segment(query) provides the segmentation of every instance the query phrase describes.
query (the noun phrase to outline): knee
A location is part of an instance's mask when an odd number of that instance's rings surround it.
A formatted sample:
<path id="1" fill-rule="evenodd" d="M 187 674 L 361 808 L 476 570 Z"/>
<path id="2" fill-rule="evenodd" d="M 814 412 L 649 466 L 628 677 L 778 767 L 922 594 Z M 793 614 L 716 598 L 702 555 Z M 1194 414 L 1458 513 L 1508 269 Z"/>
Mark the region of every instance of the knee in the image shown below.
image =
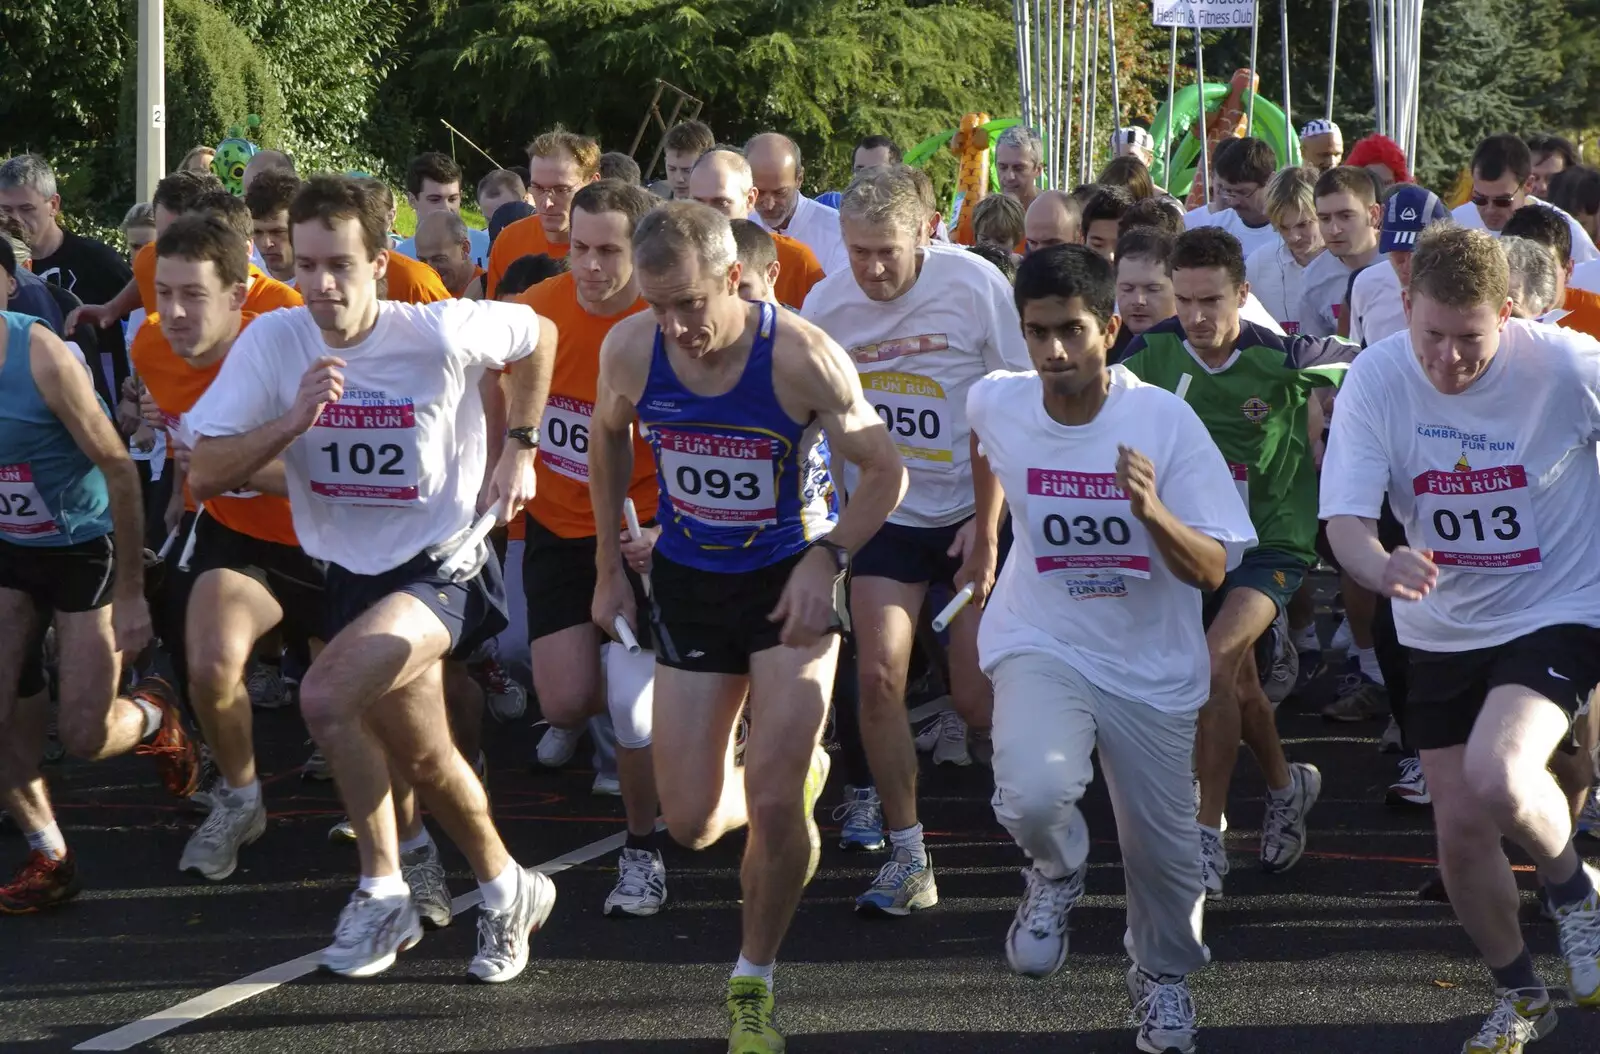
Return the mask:
<path id="1" fill-rule="evenodd" d="M 299 695 L 301 716 L 313 738 L 321 742 L 328 734 L 336 734 L 348 719 L 349 715 L 340 698 L 313 669 L 302 681 Z"/>
<path id="2" fill-rule="evenodd" d="M 440 786 L 444 782 L 457 754 L 453 746 L 447 746 L 429 749 L 418 754 L 393 759 L 409 784 L 413 787 L 430 788 Z"/>
<path id="3" fill-rule="evenodd" d="M 663 821 L 669 834 L 675 842 L 691 850 L 701 850 L 707 848 L 715 842 L 721 833 L 712 824 L 712 807 L 695 802 L 668 802 L 664 797 L 661 804 Z"/>
<path id="4" fill-rule="evenodd" d="M 594 686 L 581 686 L 563 685 L 553 687 L 547 691 L 535 690 L 541 714 L 545 720 L 555 727 L 570 730 L 580 729 L 597 711 Z"/>
<path id="5" fill-rule="evenodd" d="M 1487 756 L 1479 758 L 1470 758 L 1464 769 L 1463 776 L 1468 790 L 1478 805 L 1492 816 L 1501 817 L 1517 812 L 1520 806 L 1518 781 L 1515 776 L 1515 767 L 1509 758 Z"/>
<path id="6" fill-rule="evenodd" d="M 242 680 L 245 663 L 243 654 L 232 654 L 217 641 L 193 641 L 190 645 L 187 662 L 191 701 L 197 704 L 216 702 L 224 705 L 231 701 L 233 691 Z"/>
<path id="7" fill-rule="evenodd" d="M 1054 826 L 1066 810 L 1075 804 L 1082 794 L 1082 784 L 1070 779 L 1060 765 L 1045 764 L 1022 772 L 1009 772 L 1002 776 L 997 772 L 996 785 L 992 803 L 996 816 L 1009 830 L 1031 829 Z"/>
<path id="8" fill-rule="evenodd" d="M 862 657 L 858 671 L 859 681 L 860 709 L 863 721 L 888 713 L 897 713 L 904 716 L 905 670 L 892 665 L 885 657 Z"/>

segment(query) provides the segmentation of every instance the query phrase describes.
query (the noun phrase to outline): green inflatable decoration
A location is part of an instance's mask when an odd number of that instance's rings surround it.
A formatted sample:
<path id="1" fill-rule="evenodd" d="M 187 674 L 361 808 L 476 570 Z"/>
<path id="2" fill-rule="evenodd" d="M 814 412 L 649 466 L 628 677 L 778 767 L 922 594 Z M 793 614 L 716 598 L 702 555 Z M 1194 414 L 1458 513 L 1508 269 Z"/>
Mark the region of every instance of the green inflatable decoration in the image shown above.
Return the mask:
<path id="1" fill-rule="evenodd" d="M 1188 193 L 1193 184 L 1200 157 L 1201 145 L 1192 130 L 1199 113 L 1199 92 L 1197 86 L 1190 85 L 1175 93 L 1171 114 L 1163 104 L 1150 130 L 1155 143 L 1151 173 L 1156 183 L 1181 199 Z M 1301 163 L 1298 138 L 1289 128 L 1283 110 L 1258 93 L 1255 102 L 1253 134 L 1265 141 L 1275 153 L 1279 167 Z M 1205 104 L 1208 115 L 1221 108 L 1231 91 L 1229 82 L 1205 84 Z M 1168 139 L 1174 126 L 1181 130 L 1181 139 L 1172 146 L 1170 177 L 1164 165 Z"/>
<path id="2" fill-rule="evenodd" d="M 257 115 L 252 114 L 247 117 L 246 126 L 233 126 L 228 131 L 228 137 L 222 140 L 216 148 L 212 164 L 212 171 L 221 179 L 228 190 L 235 195 L 243 195 L 243 184 L 242 179 L 247 162 L 261 149 L 246 136 L 258 130 L 261 122 Z"/>

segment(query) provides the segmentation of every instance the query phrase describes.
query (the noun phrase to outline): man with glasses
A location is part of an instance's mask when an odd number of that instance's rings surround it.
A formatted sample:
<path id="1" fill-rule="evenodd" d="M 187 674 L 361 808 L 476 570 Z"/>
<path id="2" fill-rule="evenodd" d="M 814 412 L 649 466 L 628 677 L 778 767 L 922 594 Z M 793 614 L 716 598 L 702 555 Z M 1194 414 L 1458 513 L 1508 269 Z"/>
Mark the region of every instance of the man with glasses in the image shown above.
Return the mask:
<path id="1" fill-rule="evenodd" d="M 494 241 L 489 260 L 486 294 L 494 298 L 501 277 L 511 262 L 525 255 L 545 255 L 555 259 L 565 258 L 569 251 L 571 202 L 574 194 L 583 186 L 597 179 L 601 150 L 596 140 L 569 132 L 559 126 L 535 138 L 529 149 L 529 196 L 538 213 L 507 226 Z"/>
<path id="2" fill-rule="evenodd" d="M 1216 226 L 1228 231 L 1239 240 L 1247 257 L 1258 249 L 1281 240 L 1272 225 L 1266 210 L 1266 187 L 1276 168 L 1276 158 L 1271 148 L 1262 140 L 1255 138 L 1226 140 L 1218 146 L 1213 163 L 1213 206 L 1218 211 L 1194 210 L 1186 216 L 1186 225 L 1190 228 Z"/>
<path id="3" fill-rule="evenodd" d="M 1471 163 L 1472 193 L 1468 201 L 1453 210 L 1452 217 L 1459 226 L 1486 229 L 1497 236 L 1514 211 L 1528 204 L 1547 204 L 1530 193 L 1533 171 L 1533 157 L 1528 145 L 1514 134 L 1497 134 L 1484 139 L 1475 150 Z M 1579 222 L 1562 212 L 1572 232 L 1572 253 L 1574 262 L 1580 264 L 1600 258 L 1600 252 Z"/>
<path id="4" fill-rule="evenodd" d="M 840 231 L 838 211 L 804 195 L 800 189 L 804 171 L 799 145 L 782 133 L 766 132 L 755 136 L 746 143 L 745 152 L 758 194 L 752 219 L 771 232 L 782 233 L 803 243 L 813 252 L 827 275 L 848 270 L 849 262 Z"/>

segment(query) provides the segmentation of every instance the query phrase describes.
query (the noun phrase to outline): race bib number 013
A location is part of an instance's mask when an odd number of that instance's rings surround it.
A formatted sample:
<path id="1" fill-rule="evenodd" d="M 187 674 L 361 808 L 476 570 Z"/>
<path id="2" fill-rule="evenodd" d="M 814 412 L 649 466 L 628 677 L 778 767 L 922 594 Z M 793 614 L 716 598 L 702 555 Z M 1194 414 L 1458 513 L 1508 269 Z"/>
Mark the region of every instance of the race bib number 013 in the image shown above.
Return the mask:
<path id="1" fill-rule="evenodd" d="M 745 527 L 772 525 L 778 522 L 773 458 L 774 442 L 769 439 L 676 431 L 659 428 L 654 429 L 661 471 L 672 505 L 681 513 L 708 525 Z"/>
<path id="2" fill-rule="evenodd" d="M 1543 564 L 1524 467 L 1514 465 L 1461 472 L 1430 470 L 1413 479 L 1417 514 L 1427 547 L 1433 550 L 1435 564 L 1474 573 L 1513 574 L 1541 569 Z"/>
<path id="3" fill-rule="evenodd" d="M 1149 539 L 1143 525 L 1133 516 L 1127 496 L 1116 485 L 1115 473 L 1083 473 L 1038 468 L 1028 469 L 1028 525 L 1038 573 L 1047 577 L 1088 572 L 1111 572 L 1146 579 L 1150 577 Z"/>
<path id="4" fill-rule="evenodd" d="M 541 438 L 539 458 L 552 472 L 581 483 L 587 483 L 589 478 L 588 456 L 589 448 L 589 430 L 592 418 L 593 403 L 552 394 L 548 398 L 545 412 L 541 425 Z"/>
<path id="5" fill-rule="evenodd" d="M 952 463 L 952 430 L 946 394 L 937 382 L 916 374 L 887 371 L 864 374 L 861 379 L 865 393 L 896 443 L 904 459 L 947 465 Z"/>
<path id="6" fill-rule="evenodd" d="M 0 532 L 16 538 L 39 538 L 59 534 L 59 529 L 53 516 L 45 504 L 34 482 L 30 465 L 26 463 L 0 465 Z"/>
<path id="7" fill-rule="evenodd" d="M 347 391 L 346 398 L 326 407 L 306 437 L 310 453 L 310 488 L 320 498 L 333 503 L 388 507 L 411 506 L 418 502 L 419 453 L 414 407 L 410 398 L 391 398 L 379 393 L 359 393 L 353 401 Z"/>

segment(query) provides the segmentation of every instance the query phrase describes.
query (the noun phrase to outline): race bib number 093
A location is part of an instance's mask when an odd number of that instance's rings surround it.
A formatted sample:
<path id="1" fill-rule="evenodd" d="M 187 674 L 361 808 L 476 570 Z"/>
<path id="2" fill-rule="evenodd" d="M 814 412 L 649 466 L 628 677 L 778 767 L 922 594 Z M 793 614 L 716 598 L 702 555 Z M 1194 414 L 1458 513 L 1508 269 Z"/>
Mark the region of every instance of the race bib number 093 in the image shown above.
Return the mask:
<path id="1" fill-rule="evenodd" d="M 1049 576 L 1095 572 L 1111 572 L 1146 579 L 1150 577 L 1149 539 L 1143 525 L 1132 515 L 1128 498 L 1116 485 L 1114 473 L 1084 473 L 1036 468 L 1028 470 L 1027 519 L 1038 574 Z"/>
<path id="2" fill-rule="evenodd" d="M 1414 478 L 1416 508 L 1426 546 L 1433 550 L 1435 564 L 1469 572 L 1495 574 L 1514 574 L 1541 569 L 1542 559 L 1525 470 L 1520 464 L 1472 471 L 1428 471 Z"/>
<path id="3" fill-rule="evenodd" d="M 657 440 L 661 471 L 671 503 L 680 513 L 712 526 L 763 526 L 777 523 L 776 493 L 773 461 L 774 443 L 771 439 L 686 432 L 657 428 L 652 431 Z"/>
<path id="4" fill-rule="evenodd" d="M 415 505 L 418 500 L 419 451 L 413 401 L 382 396 L 352 399 L 348 397 L 326 407 L 306 436 L 310 451 L 310 488 L 321 499 L 335 503 L 390 507 Z"/>

